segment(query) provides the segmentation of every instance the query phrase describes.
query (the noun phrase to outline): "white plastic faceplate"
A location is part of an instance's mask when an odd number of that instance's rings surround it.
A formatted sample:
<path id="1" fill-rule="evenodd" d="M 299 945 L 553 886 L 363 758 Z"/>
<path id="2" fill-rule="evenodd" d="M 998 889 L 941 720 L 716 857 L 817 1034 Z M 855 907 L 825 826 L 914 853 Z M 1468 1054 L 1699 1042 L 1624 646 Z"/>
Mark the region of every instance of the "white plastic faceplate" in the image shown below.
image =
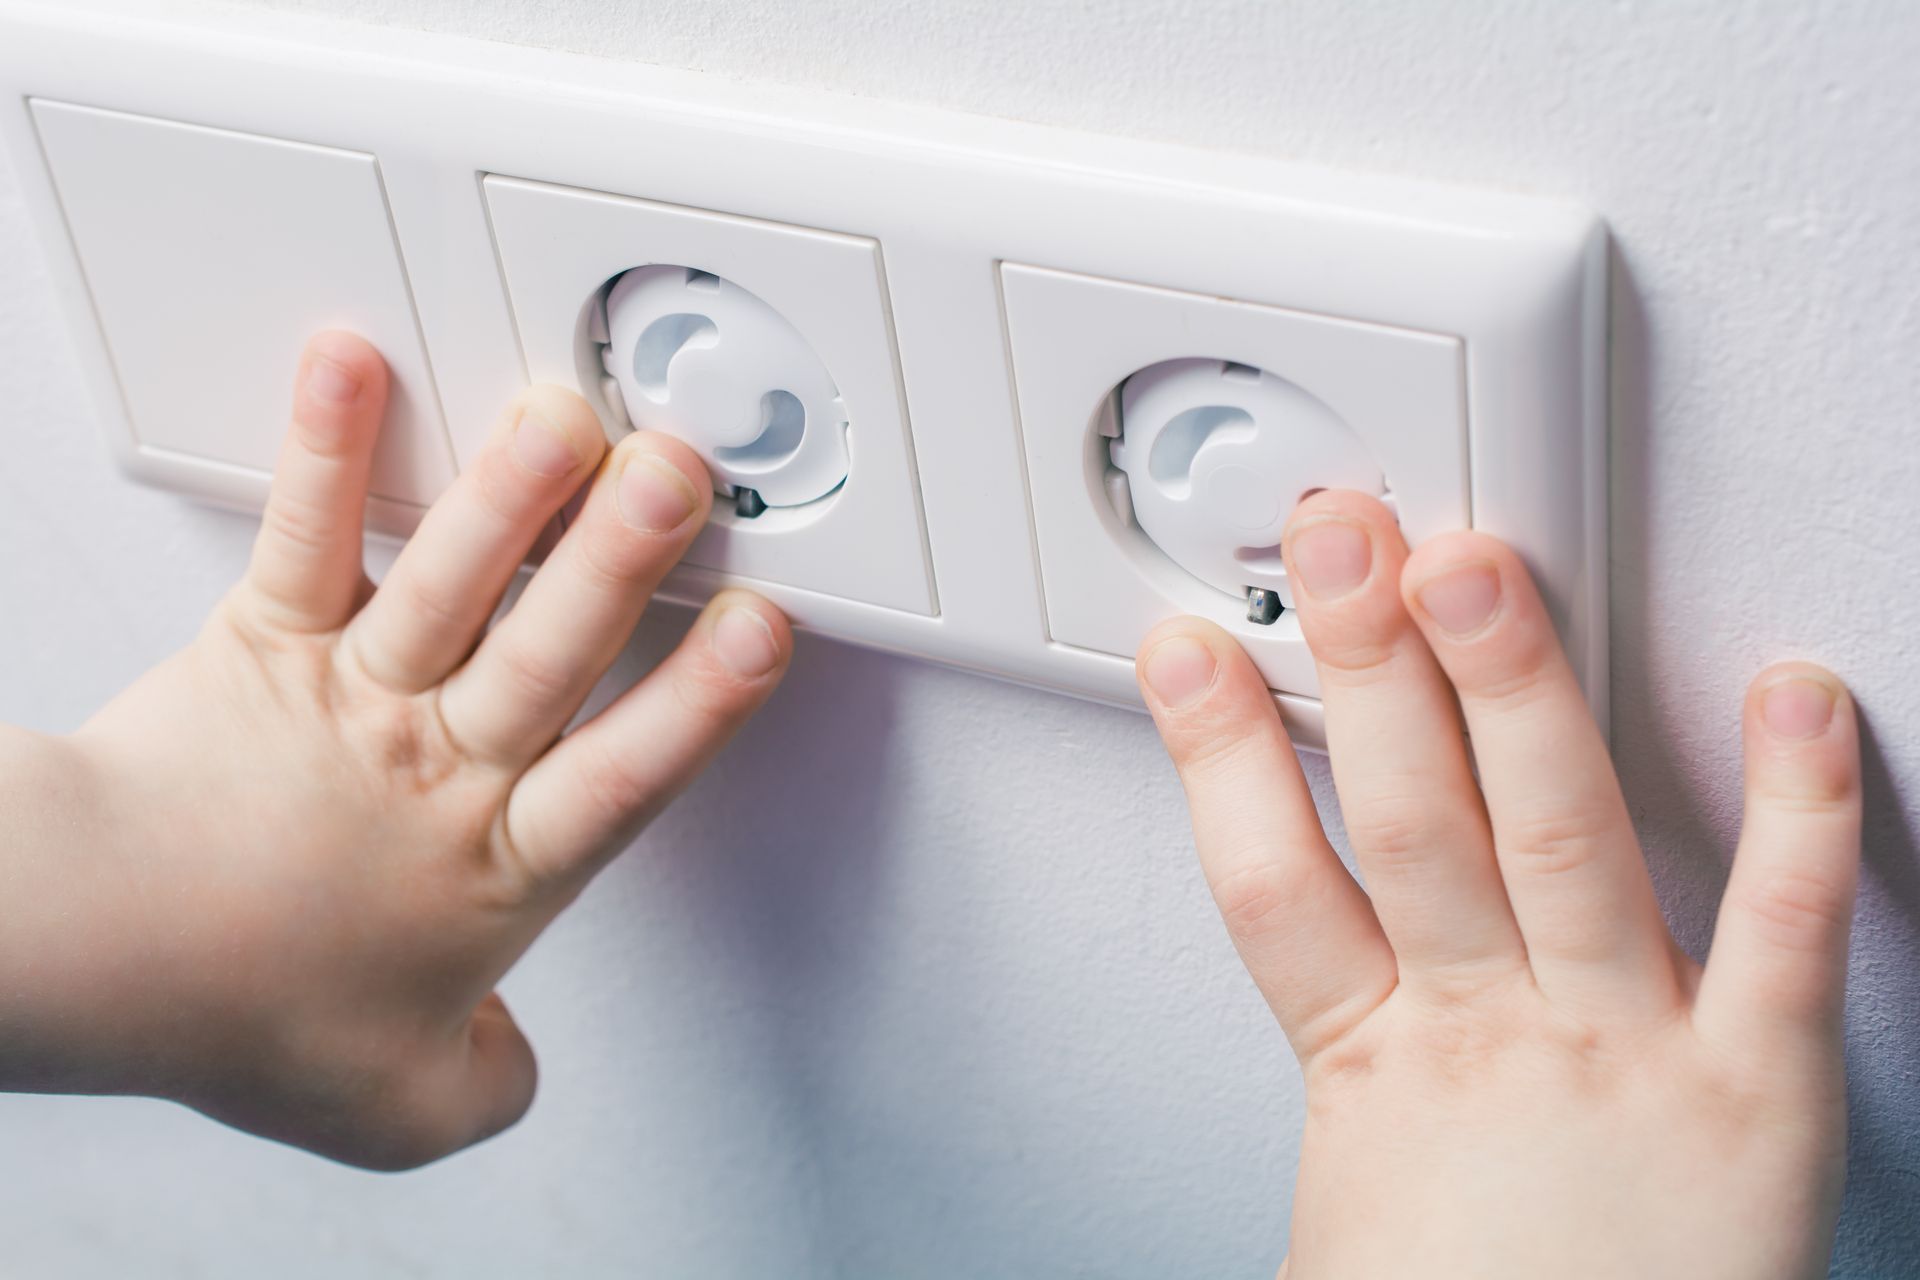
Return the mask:
<path id="1" fill-rule="evenodd" d="M 1137 706 L 1131 648 L 1155 619 L 1183 609 L 1215 616 L 1253 651 L 1302 745 L 1323 739 L 1310 660 L 1288 615 L 1261 629 L 1232 598 L 1180 569 L 1116 515 L 1100 482 L 1102 404 L 1128 373 L 1170 359 L 1238 361 L 1287 379 L 1339 413 L 1382 467 L 1411 539 L 1469 522 L 1516 545 L 1537 574 L 1595 711 L 1605 725 L 1604 235 L 1590 213 L 1557 201 L 1337 172 L 440 36 L 258 13 L 224 13 L 217 29 L 151 20 L 130 0 L 118 9 L 0 6 L 0 127 L 45 244 L 116 458 L 138 478 L 218 503 L 257 509 L 281 427 L 294 355 L 308 330 L 351 326 L 375 340 L 397 372 L 401 396 L 376 476 L 375 526 L 402 533 L 529 376 L 571 384 L 606 409 L 587 326 L 591 293 L 624 268 L 665 262 L 716 273 L 771 303 L 807 339 L 848 401 L 850 469 L 843 488 L 783 526 L 716 527 L 665 592 L 692 602 L 735 580 L 762 590 L 804 628 L 1096 700 Z"/>

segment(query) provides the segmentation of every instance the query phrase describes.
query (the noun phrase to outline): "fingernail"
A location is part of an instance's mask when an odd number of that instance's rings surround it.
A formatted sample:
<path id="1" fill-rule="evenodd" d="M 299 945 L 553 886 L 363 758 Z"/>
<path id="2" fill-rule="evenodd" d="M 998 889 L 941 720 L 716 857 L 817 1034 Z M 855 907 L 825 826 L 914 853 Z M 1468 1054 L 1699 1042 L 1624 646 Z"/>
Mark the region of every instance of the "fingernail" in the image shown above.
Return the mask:
<path id="1" fill-rule="evenodd" d="M 733 606 L 725 610 L 715 621 L 710 640 L 716 657 L 729 671 L 744 679 L 757 678 L 772 670 L 779 660 L 779 651 L 770 628 L 757 611 L 745 606 Z"/>
<path id="2" fill-rule="evenodd" d="M 696 496 L 691 485 L 682 472 L 666 459 L 651 453 L 641 453 L 630 459 L 621 474 L 616 490 L 616 504 L 624 521 L 633 528 L 650 532 L 666 532 L 679 526 L 696 508 Z"/>
<path id="3" fill-rule="evenodd" d="M 1351 521 L 1331 518 L 1311 523 L 1294 534 L 1288 548 L 1293 569 L 1310 595 L 1320 600 L 1333 600 L 1350 593 L 1366 580 L 1371 566 L 1371 543 L 1365 528 Z"/>
<path id="4" fill-rule="evenodd" d="M 1454 636 L 1465 636 L 1484 626 L 1494 613 L 1500 598 L 1500 577 L 1492 565 L 1472 564 L 1459 567 L 1427 582 L 1417 591 L 1417 598 L 1422 608 L 1444 632 Z"/>
<path id="5" fill-rule="evenodd" d="M 1777 736 L 1792 739 L 1810 738 L 1824 731 L 1831 722 L 1835 705 L 1835 696 L 1832 690 L 1817 680 L 1801 677 L 1789 677 L 1769 687 L 1762 696 L 1762 718 L 1768 729 Z"/>
<path id="6" fill-rule="evenodd" d="M 581 458 L 571 441 L 564 433 L 534 413 L 523 411 L 513 429 L 511 446 L 513 455 L 518 463 L 533 474 L 545 477 L 558 477 L 569 473 L 580 465 Z"/>
<path id="7" fill-rule="evenodd" d="M 1143 678 L 1161 703 L 1169 707 L 1182 707 L 1196 700 L 1212 684 L 1218 665 L 1210 648 L 1192 637 L 1181 635 L 1163 640 L 1151 651 L 1143 665 Z"/>
<path id="8" fill-rule="evenodd" d="M 350 403 L 358 396 L 362 381 L 343 366 L 325 357 L 315 356 L 309 362 L 306 377 L 306 390 L 316 399 L 328 403 L 342 405 Z"/>

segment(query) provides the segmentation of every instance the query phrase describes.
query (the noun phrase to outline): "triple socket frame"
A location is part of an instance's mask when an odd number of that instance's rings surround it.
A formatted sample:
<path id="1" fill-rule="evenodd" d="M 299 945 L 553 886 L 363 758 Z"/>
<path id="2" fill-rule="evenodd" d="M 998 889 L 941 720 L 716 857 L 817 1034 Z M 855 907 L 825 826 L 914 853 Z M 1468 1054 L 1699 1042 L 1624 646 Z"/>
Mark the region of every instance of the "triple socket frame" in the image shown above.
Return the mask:
<path id="1" fill-rule="evenodd" d="M 1464 425 L 1464 502 L 1472 525 L 1509 540 L 1534 569 L 1600 723 L 1606 716 L 1604 234 L 1591 214 L 1560 202 L 1343 173 L 441 36 L 272 14 L 224 13 L 217 29 L 153 20 L 132 3 L 73 14 L 51 6 L 0 8 L 0 122 L 119 456 L 140 477 L 231 505 L 258 506 L 267 478 L 259 470 L 143 450 L 27 102 L 42 98 L 372 156 L 454 462 L 465 466 L 550 337 L 528 338 L 484 194 L 489 175 L 867 244 L 878 326 L 861 362 L 892 373 L 903 477 L 887 481 L 889 518 L 832 554 L 858 557 L 861 541 L 911 550 L 925 571 L 925 605 L 863 585 L 858 558 L 839 563 L 827 589 L 775 566 L 734 574 L 693 564 L 674 572 L 664 594 L 693 602 L 736 580 L 767 594 L 803 628 L 1116 705 L 1138 706 L 1128 638 L 1157 618 L 1205 604 L 1112 537 L 1073 531 L 1070 515 L 1095 497 L 1052 476 L 1048 457 L 1084 454 L 1105 386 L 1044 390 L 1067 369 L 1098 367 L 1107 341 L 1097 306 L 1080 323 L 1010 324 L 1010 267 L 1249 307 L 1252 314 L 1352 325 L 1457 352 L 1454 418 Z M 1230 599 L 1223 618 L 1257 653 L 1297 742 L 1316 747 L 1324 738 L 1302 641 L 1234 619 Z M 1189 336 L 1172 329 L 1128 339 L 1156 359 L 1208 355 L 1284 366 L 1289 352 L 1185 349 Z M 1092 581 L 1112 617 L 1061 627 L 1061 605 Z M 848 496 L 863 476 L 862 422 L 855 422 Z M 284 400 L 260 406 L 261 430 L 278 433 Z M 686 263 L 737 279 L 734 262 Z M 1403 502 L 1420 477 L 1388 476 Z M 1292 375 L 1317 395 L 1311 367 Z"/>

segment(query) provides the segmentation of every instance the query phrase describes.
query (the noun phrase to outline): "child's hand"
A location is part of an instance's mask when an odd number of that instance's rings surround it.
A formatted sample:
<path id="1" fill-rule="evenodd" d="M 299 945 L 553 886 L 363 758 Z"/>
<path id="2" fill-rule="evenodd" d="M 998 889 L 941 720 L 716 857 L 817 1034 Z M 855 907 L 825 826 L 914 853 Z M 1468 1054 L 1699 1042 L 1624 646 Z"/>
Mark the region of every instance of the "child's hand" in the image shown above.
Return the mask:
<path id="1" fill-rule="evenodd" d="M 1234 941 L 1301 1060 L 1309 1096 L 1286 1279 L 1431 1276 L 1776 1278 L 1824 1275 L 1843 1172 L 1845 1118 L 1840 1016 L 1861 824 L 1856 729 L 1848 694 L 1828 672 L 1801 663 L 1773 668 L 1757 679 L 1746 703 L 1747 823 L 1705 972 L 1678 949 L 1665 928 L 1611 764 L 1526 571 L 1512 552 L 1484 534 L 1442 536 L 1410 556 L 1390 514 L 1372 499 L 1330 492 L 1302 504 L 1284 548 L 1322 680 L 1332 767 L 1364 894 L 1332 853 L 1262 680 L 1226 634 L 1192 619 L 1161 626 L 1141 648 L 1141 682 L 1188 792 L 1200 857 Z"/>
<path id="2" fill-rule="evenodd" d="M 361 519 L 369 462 L 387 391 L 384 364 L 364 341 L 331 333 L 313 341 L 302 364 L 293 420 L 249 571 L 187 650 L 153 670 L 69 740 L 0 738 L 0 761 L 64 816 L 42 821 L 0 792 L 1 888 L 9 904 L 0 958 L 0 1086 L 141 1092 L 176 1098 L 231 1124 L 353 1163 L 392 1169 L 429 1161 L 500 1131 L 523 1115 L 535 1090 L 534 1056 L 492 988 L 555 914 L 707 761 L 775 687 L 789 658 L 790 632 L 776 609 L 745 592 L 718 597 L 661 666 L 583 727 L 559 736 L 625 643 L 652 591 L 702 527 L 712 495 L 695 453 L 658 434 L 629 437 L 608 457 L 593 412 L 574 394 L 542 387 L 522 395 L 480 456 L 430 512 L 377 591 L 362 574 Z M 589 476 L 594 484 L 582 512 L 501 623 L 486 623 L 543 527 Z"/>

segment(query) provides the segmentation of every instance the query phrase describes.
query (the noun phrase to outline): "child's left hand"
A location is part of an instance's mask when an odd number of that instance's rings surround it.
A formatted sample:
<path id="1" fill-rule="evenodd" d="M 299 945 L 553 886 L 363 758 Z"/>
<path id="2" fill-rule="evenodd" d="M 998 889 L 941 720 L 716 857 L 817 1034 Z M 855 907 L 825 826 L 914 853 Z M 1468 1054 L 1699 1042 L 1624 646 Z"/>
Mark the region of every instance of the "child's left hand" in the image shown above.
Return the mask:
<path id="1" fill-rule="evenodd" d="M 493 986 L 597 870 L 684 786 L 774 689 L 789 659 L 791 632 L 774 607 L 742 591 L 717 597 L 660 667 L 582 727 L 560 736 L 625 643 L 655 587 L 702 527 L 713 495 L 701 462 L 684 444 L 647 432 L 626 439 L 608 456 L 592 410 L 570 392 L 537 387 L 519 398 L 479 457 L 433 507 L 377 591 L 362 573 L 361 519 L 372 450 L 386 399 L 385 365 L 365 341 L 337 332 L 316 337 L 302 361 L 293 419 L 249 571 L 190 647 L 146 675 L 68 740 L 0 730 L 0 1087 L 148 1093 L 177 1099 L 233 1125 L 356 1164 L 391 1170 L 427 1162 L 499 1132 L 525 1113 L 535 1089 L 535 1059 Z M 486 624 L 539 532 L 589 476 L 586 505 L 510 612 L 489 631 Z"/>

